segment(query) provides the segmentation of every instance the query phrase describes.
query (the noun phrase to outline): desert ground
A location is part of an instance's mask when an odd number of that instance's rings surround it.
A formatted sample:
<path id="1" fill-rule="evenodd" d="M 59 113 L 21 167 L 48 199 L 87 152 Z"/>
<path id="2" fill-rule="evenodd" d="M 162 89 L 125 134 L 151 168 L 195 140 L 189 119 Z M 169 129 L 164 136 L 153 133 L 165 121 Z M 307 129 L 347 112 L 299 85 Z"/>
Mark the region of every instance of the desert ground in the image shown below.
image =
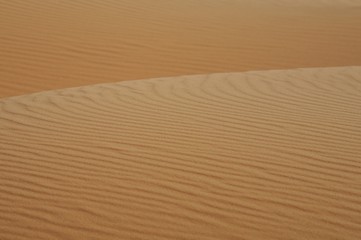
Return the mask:
<path id="1" fill-rule="evenodd" d="M 185 75 L 258 70 L 361 65 L 361 0 L 178 0 L 41 0 L 0 0 L 0 97 L 14 96 L 38 91 L 72 87 L 126 80 Z"/>
<path id="2" fill-rule="evenodd" d="M 239 240 L 284 239 L 359 240 L 361 232 L 361 1 L 355 0 L 153 0 L 48 0 L 40 1 L 0 0 L 0 139 L 0 240 L 57 239 L 61 240 L 98 239 L 162 239 Z"/>

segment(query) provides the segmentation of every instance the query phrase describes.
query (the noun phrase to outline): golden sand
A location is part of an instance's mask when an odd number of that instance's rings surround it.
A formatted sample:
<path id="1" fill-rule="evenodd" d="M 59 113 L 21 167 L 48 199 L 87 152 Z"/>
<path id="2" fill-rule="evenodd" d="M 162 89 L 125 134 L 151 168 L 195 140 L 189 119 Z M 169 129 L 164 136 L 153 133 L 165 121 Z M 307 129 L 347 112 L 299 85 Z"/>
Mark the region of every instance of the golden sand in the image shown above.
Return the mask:
<path id="1" fill-rule="evenodd" d="M 0 100 L 0 213 L 0 239 L 205 239 L 288 239 L 339 239 L 358 240 L 361 234 L 361 128 L 361 67 L 343 67 L 203 75 L 122 82 L 45 92 Z"/>
<path id="2" fill-rule="evenodd" d="M 321 240 L 360 240 L 361 231 L 361 0 L 49 0 L 0 0 L 0 240 L 103 240 L 107 239 L 266 240 L 314 239 Z"/>
<path id="3" fill-rule="evenodd" d="M 204 0 L 73 0 L 62 1 L 42 0 L 0 0 L 0 97 L 13 96 L 37 91 L 124 80 L 206 73 L 309 67 L 361 65 L 361 2 L 357 0 Z"/>

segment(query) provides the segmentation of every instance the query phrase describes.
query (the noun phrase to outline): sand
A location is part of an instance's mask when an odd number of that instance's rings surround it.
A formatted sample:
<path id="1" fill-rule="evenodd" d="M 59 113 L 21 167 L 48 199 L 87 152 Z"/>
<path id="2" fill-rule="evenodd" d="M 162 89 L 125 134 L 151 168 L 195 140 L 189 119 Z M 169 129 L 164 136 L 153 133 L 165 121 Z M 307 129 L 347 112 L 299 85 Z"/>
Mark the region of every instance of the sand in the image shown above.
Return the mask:
<path id="1" fill-rule="evenodd" d="M 361 233 L 361 0 L 48 0 L 0 0 L 0 240 L 102 240 L 106 239 L 245 240 L 302 240 L 306 239 L 329 240 L 360 240 Z"/>
<path id="2" fill-rule="evenodd" d="M 26 239 L 226 239 L 358 239 L 361 235 L 361 111 L 361 67 L 341 67 L 212 74 L 120 82 L 44 92 L 0 100 L 0 240 Z"/>
<path id="3" fill-rule="evenodd" d="M 60 0 L 0 0 L 0 97 L 6 97 L 46 90 L 125 80 L 219 72 L 235 72 L 255 70 L 361 65 L 361 2 L 356 0 L 180 0 Z"/>

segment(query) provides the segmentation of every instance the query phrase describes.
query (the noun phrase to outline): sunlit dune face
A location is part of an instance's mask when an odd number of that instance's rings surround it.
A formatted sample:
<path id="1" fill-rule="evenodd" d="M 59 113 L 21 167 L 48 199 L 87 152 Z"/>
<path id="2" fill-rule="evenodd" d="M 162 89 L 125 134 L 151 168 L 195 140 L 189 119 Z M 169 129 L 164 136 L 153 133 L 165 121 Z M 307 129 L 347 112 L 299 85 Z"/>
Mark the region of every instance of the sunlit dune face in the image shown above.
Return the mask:
<path id="1" fill-rule="evenodd" d="M 361 0 L 25 0 L 0 0 L 0 240 L 134 240 L 281 240 L 300 239 L 333 240 L 339 239 L 360 240 L 361 233 Z"/>
<path id="2" fill-rule="evenodd" d="M 118 239 L 233 240 L 343 239 L 358 240 L 361 233 L 361 150 L 360 145 L 361 67 L 341 67 L 235 73 L 228 73 L 129 81 L 37 93 L 0 100 L 0 239 L 74 240 L 85 239 Z"/>

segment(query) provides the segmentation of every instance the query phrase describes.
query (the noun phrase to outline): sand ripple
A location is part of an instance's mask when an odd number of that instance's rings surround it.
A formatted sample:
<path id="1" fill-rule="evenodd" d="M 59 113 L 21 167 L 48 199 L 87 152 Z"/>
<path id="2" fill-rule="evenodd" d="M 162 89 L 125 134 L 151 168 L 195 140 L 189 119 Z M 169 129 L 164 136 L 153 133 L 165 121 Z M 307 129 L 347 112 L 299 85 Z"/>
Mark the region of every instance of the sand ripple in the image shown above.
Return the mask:
<path id="1" fill-rule="evenodd" d="M 47 90 L 135 79 L 221 72 L 237 72 L 257 70 L 361 65 L 361 0 L 355 0 L 153 0 L 10 0 L 0 0 L 0 98 Z"/>
<path id="2" fill-rule="evenodd" d="M 122 82 L 46 92 L 3 99 L 0 104 L 0 239 L 233 239 L 359 239 L 361 232 L 361 67 L 341 67 L 313 69 L 201 75 Z"/>

